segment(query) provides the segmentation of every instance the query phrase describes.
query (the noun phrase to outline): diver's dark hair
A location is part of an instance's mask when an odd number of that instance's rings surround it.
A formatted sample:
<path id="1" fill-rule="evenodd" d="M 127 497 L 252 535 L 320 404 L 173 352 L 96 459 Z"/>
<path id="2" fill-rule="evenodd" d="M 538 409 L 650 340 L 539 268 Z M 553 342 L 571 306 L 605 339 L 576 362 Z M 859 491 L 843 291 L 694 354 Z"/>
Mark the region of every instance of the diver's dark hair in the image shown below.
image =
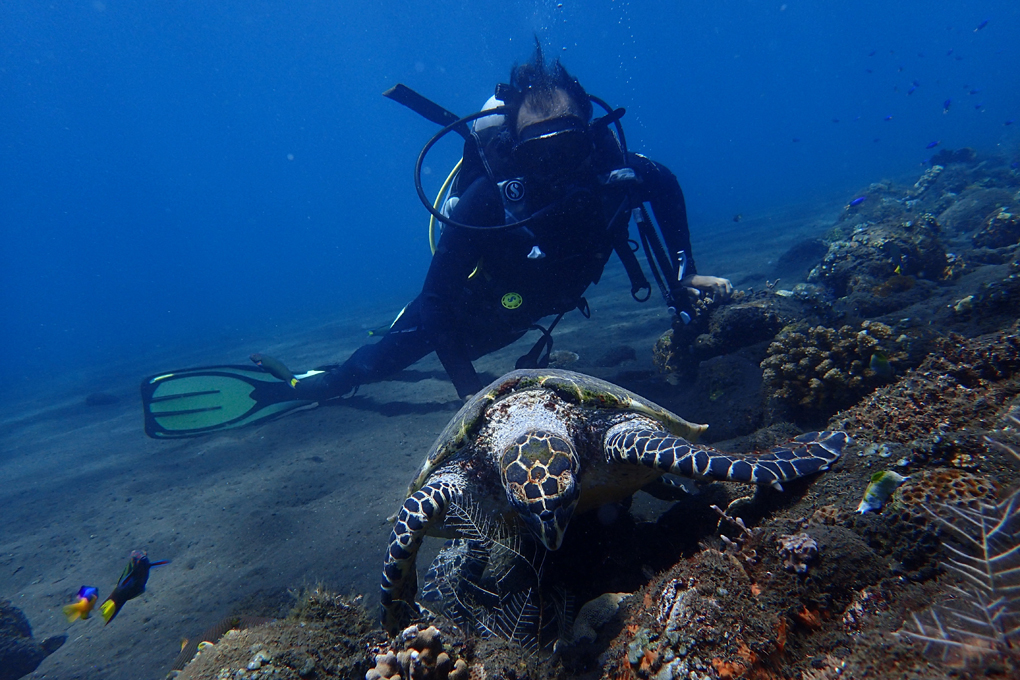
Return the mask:
<path id="1" fill-rule="evenodd" d="M 592 105 L 588 95 L 577 79 L 570 75 L 560 62 L 558 58 L 550 64 L 545 60 L 541 44 L 536 36 L 536 45 L 531 60 L 523 64 L 515 64 L 511 71 L 510 82 L 511 88 L 520 94 L 515 102 L 507 102 L 513 110 L 512 116 L 515 126 L 518 112 L 525 97 L 529 99 L 529 104 L 537 109 L 539 113 L 550 113 L 557 101 L 553 93 L 558 89 L 564 90 L 575 104 L 577 114 L 586 122 L 590 121 L 592 114 Z"/>

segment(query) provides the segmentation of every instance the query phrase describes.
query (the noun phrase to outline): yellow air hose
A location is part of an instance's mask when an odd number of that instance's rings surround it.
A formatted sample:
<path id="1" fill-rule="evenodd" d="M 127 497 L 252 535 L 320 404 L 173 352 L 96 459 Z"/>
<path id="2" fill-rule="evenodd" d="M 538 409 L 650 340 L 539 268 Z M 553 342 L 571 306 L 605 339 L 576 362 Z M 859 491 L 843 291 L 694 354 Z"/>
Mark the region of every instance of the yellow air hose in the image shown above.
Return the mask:
<path id="1" fill-rule="evenodd" d="M 461 167 L 463 159 L 459 159 L 449 174 L 436 197 L 433 207 L 437 211 L 454 178 Z M 436 227 L 437 221 L 434 215 L 430 215 L 429 228 L 428 234 L 431 253 L 435 254 L 437 247 Z"/>

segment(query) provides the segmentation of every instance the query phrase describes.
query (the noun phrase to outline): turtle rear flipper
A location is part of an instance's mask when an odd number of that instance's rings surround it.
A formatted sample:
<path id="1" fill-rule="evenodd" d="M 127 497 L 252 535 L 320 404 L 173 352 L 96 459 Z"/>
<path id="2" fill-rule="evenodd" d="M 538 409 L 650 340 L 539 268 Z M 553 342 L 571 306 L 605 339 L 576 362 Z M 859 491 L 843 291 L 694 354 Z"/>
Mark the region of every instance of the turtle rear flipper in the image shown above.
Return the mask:
<path id="1" fill-rule="evenodd" d="M 658 429 L 652 421 L 638 418 L 613 426 L 606 434 L 604 444 L 607 456 L 612 461 L 632 463 L 691 478 L 715 481 L 729 481 L 770 485 L 782 491 L 781 483 L 826 470 L 838 457 L 850 438 L 843 432 L 830 431 L 809 433 L 798 437 L 787 444 L 760 455 L 726 454 L 710 447 L 698 446 Z"/>

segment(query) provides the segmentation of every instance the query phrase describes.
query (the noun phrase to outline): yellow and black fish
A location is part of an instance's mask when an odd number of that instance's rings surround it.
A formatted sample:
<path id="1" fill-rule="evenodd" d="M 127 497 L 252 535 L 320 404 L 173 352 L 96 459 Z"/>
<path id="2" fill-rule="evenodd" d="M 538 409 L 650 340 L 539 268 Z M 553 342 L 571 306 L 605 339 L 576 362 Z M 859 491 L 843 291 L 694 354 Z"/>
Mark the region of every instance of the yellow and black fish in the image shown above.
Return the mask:
<path id="1" fill-rule="evenodd" d="M 115 617 L 126 602 L 138 596 L 144 592 L 151 567 L 167 564 L 169 560 L 150 562 L 144 551 L 132 551 L 128 565 L 125 568 L 116 586 L 109 596 L 99 608 L 106 625 Z"/>

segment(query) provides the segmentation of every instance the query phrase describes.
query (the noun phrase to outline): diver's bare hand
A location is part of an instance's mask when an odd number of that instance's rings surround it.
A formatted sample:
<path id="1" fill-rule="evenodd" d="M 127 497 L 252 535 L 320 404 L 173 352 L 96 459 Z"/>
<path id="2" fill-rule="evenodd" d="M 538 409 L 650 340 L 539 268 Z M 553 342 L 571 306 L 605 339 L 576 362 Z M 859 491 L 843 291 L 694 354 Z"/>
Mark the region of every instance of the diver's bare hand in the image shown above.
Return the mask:
<path id="1" fill-rule="evenodd" d="M 714 276 L 694 275 L 683 282 L 692 292 L 696 297 L 707 296 L 720 300 L 727 300 L 732 294 L 733 289 L 731 283 L 728 279 Z"/>

